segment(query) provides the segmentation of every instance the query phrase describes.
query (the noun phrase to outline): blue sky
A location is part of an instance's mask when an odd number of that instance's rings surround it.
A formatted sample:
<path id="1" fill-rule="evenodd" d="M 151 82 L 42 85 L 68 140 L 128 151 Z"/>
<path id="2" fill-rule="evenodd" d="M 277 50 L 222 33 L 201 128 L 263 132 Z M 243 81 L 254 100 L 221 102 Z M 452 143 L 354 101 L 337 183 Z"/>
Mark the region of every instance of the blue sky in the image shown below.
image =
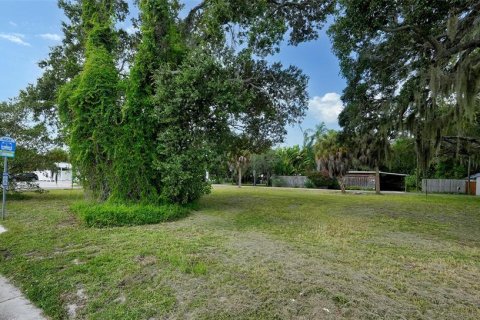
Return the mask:
<path id="1" fill-rule="evenodd" d="M 41 74 L 41 70 L 37 65 L 38 61 L 46 57 L 50 47 L 59 43 L 62 37 L 61 26 L 61 21 L 65 19 L 55 0 L 0 0 L 0 102 L 14 97 L 29 83 L 33 83 Z M 316 124 L 324 121 L 329 128 L 338 129 L 338 124 L 336 118 L 342 107 L 340 95 L 346 83 L 339 74 L 338 60 L 331 51 L 331 43 L 323 30 L 318 40 L 302 44 L 297 47 L 282 46 L 281 53 L 269 58 L 270 61 L 280 61 L 286 66 L 291 64 L 300 67 L 310 78 L 308 89 L 310 98 L 309 109 L 305 118 L 301 125 L 289 128 L 285 145 L 301 144 L 303 140 L 302 129 L 314 128 Z M 184 2 L 187 8 L 194 6 L 200 0 L 188 0 Z"/>

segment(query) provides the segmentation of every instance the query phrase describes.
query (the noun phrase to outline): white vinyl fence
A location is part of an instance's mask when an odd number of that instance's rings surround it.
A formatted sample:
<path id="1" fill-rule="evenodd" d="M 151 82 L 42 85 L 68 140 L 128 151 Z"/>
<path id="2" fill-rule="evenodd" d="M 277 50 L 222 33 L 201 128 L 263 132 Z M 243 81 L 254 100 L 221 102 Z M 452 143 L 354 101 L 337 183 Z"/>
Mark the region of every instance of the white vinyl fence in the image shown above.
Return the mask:
<path id="1" fill-rule="evenodd" d="M 422 179 L 422 191 L 432 193 L 455 193 L 466 194 L 466 180 L 448 179 Z"/>

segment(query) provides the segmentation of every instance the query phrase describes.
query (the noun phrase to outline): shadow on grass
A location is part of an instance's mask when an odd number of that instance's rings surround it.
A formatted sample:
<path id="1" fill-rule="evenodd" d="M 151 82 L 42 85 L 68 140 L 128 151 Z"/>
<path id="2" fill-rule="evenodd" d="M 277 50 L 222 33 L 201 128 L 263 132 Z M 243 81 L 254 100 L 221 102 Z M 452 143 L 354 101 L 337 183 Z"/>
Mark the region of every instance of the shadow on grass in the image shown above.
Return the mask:
<path id="1" fill-rule="evenodd" d="M 7 193 L 7 200 L 10 201 L 21 201 L 30 200 L 35 197 L 35 193 L 31 192 L 25 193 L 27 192 L 18 193 L 20 192 L 16 192 L 14 193 Z"/>
<path id="2" fill-rule="evenodd" d="M 80 200 L 84 198 L 82 190 L 44 190 L 41 192 L 34 191 L 16 192 L 9 192 L 7 195 L 7 200 L 18 201 L 28 201 L 32 200 L 39 201 L 50 201 L 54 200 L 59 201 L 70 201 Z"/>

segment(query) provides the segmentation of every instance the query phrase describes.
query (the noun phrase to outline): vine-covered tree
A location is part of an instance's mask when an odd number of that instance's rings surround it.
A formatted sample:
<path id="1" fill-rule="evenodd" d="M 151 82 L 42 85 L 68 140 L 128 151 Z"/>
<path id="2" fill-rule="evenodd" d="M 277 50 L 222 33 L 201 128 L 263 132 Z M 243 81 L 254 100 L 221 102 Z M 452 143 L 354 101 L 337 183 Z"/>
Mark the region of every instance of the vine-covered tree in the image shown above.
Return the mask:
<path id="1" fill-rule="evenodd" d="M 113 2 L 109 1 L 84 0 L 82 10 L 82 21 L 85 34 L 85 61 L 82 71 L 74 78 L 62 87 L 59 93 L 59 105 L 62 118 L 67 130 L 72 163 L 79 173 L 83 185 L 98 199 L 105 200 L 109 197 L 113 185 L 119 181 L 112 173 L 115 157 L 116 134 L 120 116 L 118 86 L 119 80 L 114 58 L 112 53 L 115 41 L 112 22 Z"/>
<path id="2" fill-rule="evenodd" d="M 83 68 L 85 57 L 86 34 L 82 20 L 82 0 L 58 0 L 58 7 L 63 10 L 66 20 L 62 22 L 63 38 L 61 44 L 52 47 L 49 56 L 37 63 L 43 72 L 36 82 L 28 85 L 25 89 L 21 90 L 17 98 L 17 102 L 21 107 L 29 110 L 33 119 L 44 126 L 50 134 L 49 138 L 53 138 L 56 145 L 62 145 L 66 142 L 59 119 L 57 98 L 59 90 L 64 84 L 77 76 Z M 136 41 L 136 36 L 128 33 L 121 26 L 112 30 L 116 40 L 112 43 L 115 62 L 121 74 L 125 74 L 128 66 L 131 61 Z M 112 24 L 125 21 L 129 12 L 127 2 L 123 0 L 112 0 Z"/>
<path id="3" fill-rule="evenodd" d="M 155 115 L 157 111 L 154 97 L 156 88 L 155 81 L 155 74 L 162 66 L 171 64 L 175 65 L 180 62 L 185 51 L 183 41 L 175 24 L 175 20 L 178 14 L 179 6 L 178 1 L 139 1 L 141 28 L 141 41 L 137 50 L 126 84 L 126 100 L 122 110 L 122 121 L 116 148 L 115 174 L 122 177 L 122 183 L 118 183 L 114 186 L 113 197 L 121 200 L 128 199 L 133 201 L 144 200 L 156 202 L 164 189 L 162 188 L 161 177 L 154 167 L 156 161 L 156 143 L 159 126 L 158 120 Z"/>
<path id="4" fill-rule="evenodd" d="M 83 8 L 73 7 L 82 13 L 78 31 L 80 46 L 84 45 L 85 62 L 80 72 L 63 86 L 58 99 L 72 154 L 72 160 L 78 167 L 85 185 L 100 200 L 163 202 L 187 203 L 197 199 L 210 190 L 204 175 L 210 160 L 218 154 L 240 149 L 258 153 L 283 140 L 286 125 L 296 123 L 304 116 L 307 105 L 307 79 L 298 68 L 291 66 L 286 68 L 278 63 L 268 63 L 265 56 L 278 50 L 279 44 L 288 34 L 290 43 L 295 44 L 315 38 L 328 13 L 333 10 L 333 1 L 266 2 L 257 0 L 254 6 L 249 1 L 204 1 L 197 6 L 183 19 L 179 17 L 181 2 L 174 0 L 139 0 L 140 42 L 126 78 L 119 83 L 118 33 L 114 31 L 113 24 L 119 12 L 119 1 L 90 1 L 83 1 Z"/>

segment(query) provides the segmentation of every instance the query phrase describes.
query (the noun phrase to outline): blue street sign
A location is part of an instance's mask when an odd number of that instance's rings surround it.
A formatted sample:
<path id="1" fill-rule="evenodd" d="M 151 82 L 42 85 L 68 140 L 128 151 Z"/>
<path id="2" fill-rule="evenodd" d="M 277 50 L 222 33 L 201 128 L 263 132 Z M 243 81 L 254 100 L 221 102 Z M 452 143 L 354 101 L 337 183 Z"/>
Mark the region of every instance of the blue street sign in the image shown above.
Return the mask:
<path id="1" fill-rule="evenodd" d="M 8 180 L 9 176 L 8 173 L 3 173 L 2 186 L 4 188 L 8 190 Z"/>
<path id="2" fill-rule="evenodd" d="M 9 137 L 0 137 L 0 157 L 5 157 L 14 158 L 16 147 L 16 141 L 13 139 Z"/>

